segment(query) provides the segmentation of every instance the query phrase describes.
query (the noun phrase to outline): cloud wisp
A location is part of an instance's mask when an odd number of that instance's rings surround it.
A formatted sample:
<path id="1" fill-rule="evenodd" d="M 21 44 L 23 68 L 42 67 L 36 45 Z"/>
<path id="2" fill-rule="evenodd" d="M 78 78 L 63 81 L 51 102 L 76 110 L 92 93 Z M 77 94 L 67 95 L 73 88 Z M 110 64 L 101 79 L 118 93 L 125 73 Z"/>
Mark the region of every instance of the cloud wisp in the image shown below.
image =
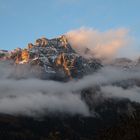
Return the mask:
<path id="1" fill-rule="evenodd" d="M 116 56 L 118 55 L 120 49 L 121 49 L 129 45 L 131 41 L 131 40 L 128 34 L 128 30 L 123 28 L 117 29 L 109 30 L 105 32 L 101 32 L 97 30 L 95 30 L 91 28 L 83 28 L 85 27 L 75 30 L 69 31 L 66 35 L 70 44 L 72 45 L 77 52 L 86 57 L 92 56 L 92 55 L 97 58 L 111 59 Z M 85 53 L 87 48 L 91 50 L 91 52 L 87 54 Z"/>

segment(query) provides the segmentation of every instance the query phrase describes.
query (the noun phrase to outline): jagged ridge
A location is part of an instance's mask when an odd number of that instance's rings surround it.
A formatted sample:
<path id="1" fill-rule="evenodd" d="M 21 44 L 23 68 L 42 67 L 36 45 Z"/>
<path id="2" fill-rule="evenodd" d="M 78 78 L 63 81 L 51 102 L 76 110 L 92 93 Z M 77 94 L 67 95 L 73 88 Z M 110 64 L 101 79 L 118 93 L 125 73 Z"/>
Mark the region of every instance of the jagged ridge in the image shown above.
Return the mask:
<path id="1" fill-rule="evenodd" d="M 62 35 L 62 36 L 50 40 L 45 38 L 37 39 L 35 42 L 35 44 L 29 43 L 27 48 L 24 49 L 18 48 L 12 51 L 7 54 L 7 52 L 2 52 L 1 55 L 1 59 L 8 59 L 13 60 L 15 64 L 24 64 L 39 65 L 41 69 L 42 67 L 42 72 L 44 73 L 44 77 L 54 77 L 59 75 L 60 77 L 71 78 L 81 77 L 86 74 L 90 73 L 96 70 L 101 67 L 101 62 L 98 60 L 94 58 L 87 59 L 81 56 L 77 53 L 75 51 L 68 42 L 66 36 Z"/>

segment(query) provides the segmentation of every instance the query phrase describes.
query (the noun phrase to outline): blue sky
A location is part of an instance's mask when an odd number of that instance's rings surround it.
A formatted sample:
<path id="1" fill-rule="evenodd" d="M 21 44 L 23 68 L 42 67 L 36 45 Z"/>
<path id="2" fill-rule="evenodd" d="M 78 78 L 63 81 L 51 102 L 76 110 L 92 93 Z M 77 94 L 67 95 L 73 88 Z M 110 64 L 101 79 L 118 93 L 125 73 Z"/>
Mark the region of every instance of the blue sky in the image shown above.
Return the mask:
<path id="1" fill-rule="evenodd" d="M 100 31 L 106 31 L 110 29 L 122 28 L 126 28 L 130 30 L 130 35 L 135 38 L 137 44 L 137 48 L 139 51 L 140 43 L 139 39 L 140 37 L 140 0 L 0 0 L 0 49 L 12 49 L 18 47 L 25 47 L 30 42 L 34 42 L 38 38 L 44 36 L 51 38 L 57 36 L 66 32 L 70 30 L 79 28 L 83 26 L 85 27 L 89 27 L 97 29 Z"/>

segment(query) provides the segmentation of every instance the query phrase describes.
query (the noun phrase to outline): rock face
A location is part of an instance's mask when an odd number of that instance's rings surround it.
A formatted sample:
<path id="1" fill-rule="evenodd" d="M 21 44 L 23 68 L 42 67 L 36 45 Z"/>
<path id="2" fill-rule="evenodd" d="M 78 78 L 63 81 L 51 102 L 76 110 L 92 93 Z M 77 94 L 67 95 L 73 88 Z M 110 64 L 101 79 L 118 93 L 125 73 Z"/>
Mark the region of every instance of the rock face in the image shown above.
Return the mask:
<path id="1" fill-rule="evenodd" d="M 50 40 L 45 38 L 37 39 L 35 42 L 35 44 L 29 43 L 27 48 L 25 49 L 19 49 L 21 48 L 16 49 L 9 54 L 9 58 L 13 60 L 14 60 L 15 64 L 22 64 L 39 65 L 42 70 L 43 76 L 43 77 L 48 78 L 46 77 L 52 78 L 56 77 L 63 78 L 77 78 L 81 77 L 86 74 L 90 73 L 97 70 L 97 69 L 101 67 L 101 65 L 100 61 L 94 58 L 87 59 L 81 56 L 77 53 L 74 50 L 68 42 L 66 37 L 64 35 L 57 38 L 51 39 Z"/>

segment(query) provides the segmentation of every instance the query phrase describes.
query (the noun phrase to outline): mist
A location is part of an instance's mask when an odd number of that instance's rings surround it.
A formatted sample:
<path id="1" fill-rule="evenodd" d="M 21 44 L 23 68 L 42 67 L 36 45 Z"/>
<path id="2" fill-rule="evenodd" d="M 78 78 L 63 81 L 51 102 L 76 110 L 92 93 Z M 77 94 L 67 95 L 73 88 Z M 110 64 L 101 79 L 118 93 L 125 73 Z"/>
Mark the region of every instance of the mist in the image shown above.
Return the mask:
<path id="1" fill-rule="evenodd" d="M 139 102 L 140 104 L 140 87 L 135 86 L 128 89 L 125 89 L 121 87 L 114 86 L 108 85 L 110 86 L 105 86 L 101 87 L 101 91 L 104 93 L 104 97 L 109 98 L 123 98 L 130 99 L 132 101 Z"/>
<path id="2" fill-rule="evenodd" d="M 104 98 L 126 98 L 132 101 L 140 102 L 140 89 L 137 85 L 133 85 L 125 90 L 122 86 L 112 85 L 116 82 L 127 81 L 131 79 L 140 79 L 140 68 L 136 68 L 126 71 L 120 68 L 113 67 L 109 66 L 105 66 L 101 69 L 94 73 L 90 75 L 85 76 L 81 79 L 74 80 L 74 79 L 68 82 L 62 83 L 64 82 L 59 82 L 48 80 L 42 80 L 32 76 L 29 76 L 28 70 L 21 68 L 20 69 L 20 74 L 18 74 L 18 79 L 17 78 L 16 72 L 14 67 L 6 63 L 3 68 L 3 64 L 1 64 L 0 67 L 2 74 L 0 77 L 0 113 L 4 113 L 9 114 L 34 116 L 50 114 L 51 113 L 64 113 L 72 115 L 78 114 L 86 116 L 95 115 L 89 111 L 89 107 L 81 97 L 81 90 L 92 87 L 99 86 L 101 90 L 100 92 L 102 93 Z M 21 74 L 23 69 L 24 75 Z M 100 101 L 95 101 L 98 102 Z"/>

